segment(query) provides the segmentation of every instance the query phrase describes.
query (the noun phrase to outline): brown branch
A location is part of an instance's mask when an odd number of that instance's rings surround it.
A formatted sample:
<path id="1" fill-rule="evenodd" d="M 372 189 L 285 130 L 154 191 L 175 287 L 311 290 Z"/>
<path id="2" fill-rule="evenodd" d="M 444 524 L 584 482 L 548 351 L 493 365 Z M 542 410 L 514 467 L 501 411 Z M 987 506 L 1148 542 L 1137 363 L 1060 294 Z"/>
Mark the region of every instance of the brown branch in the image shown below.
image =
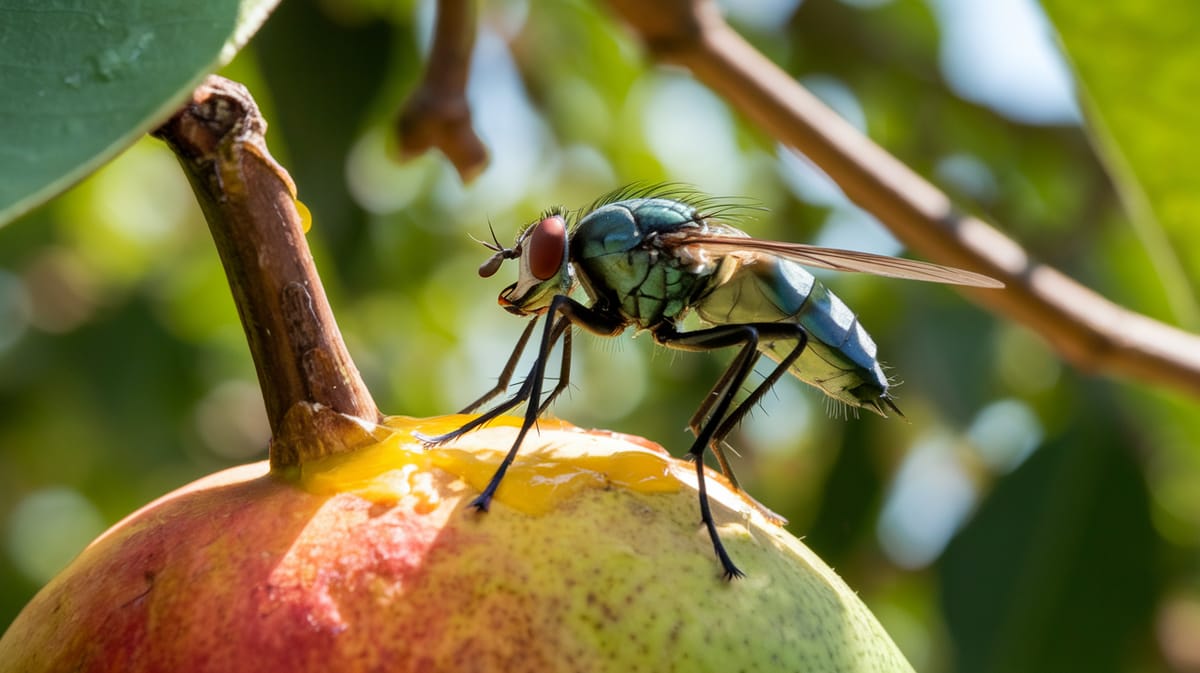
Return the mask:
<path id="1" fill-rule="evenodd" d="M 475 9 L 472 0 L 439 0 L 434 37 L 425 73 L 421 82 L 402 108 L 396 123 L 401 158 L 406 159 L 423 153 L 431 148 L 439 148 L 455 166 L 464 182 L 468 182 L 487 166 L 487 150 L 473 130 L 470 110 L 466 97 L 466 88 L 475 34 Z"/>
<path id="2" fill-rule="evenodd" d="M 769 134 L 807 156 L 837 182 L 850 199 L 886 224 L 903 242 L 932 259 L 985 273 L 1007 283 L 1004 291 L 966 290 L 977 302 L 1038 332 L 1065 358 L 1083 370 L 1105 372 L 1173 387 L 1200 396 L 1200 337 L 1123 308 L 1050 267 L 1030 259 L 1018 244 L 977 218 L 956 211 L 947 196 L 851 126 L 748 43 L 725 23 L 711 0 L 666 0 L 648 3 L 635 0 L 608 0 L 609 6 L 636 30 L 656 57 L 685 67 Z"/>
<path id="3" fill-rule="evenodd" d="M 341 338 L 310 254 L 291 176 L 269 155 L 263 136 L 267 127 L 248 91 L 239 84 L 214 76 L 201 85 L 184 108 L 154 132 L 175 150 L 206 217 L 223 264 L 256 367 L 272 431 L 271 462 L 277 468 L 321 454 L 340 451 L 368 441 L 366 425 L 353 419 L 375 422 L 381 417 Z"/>

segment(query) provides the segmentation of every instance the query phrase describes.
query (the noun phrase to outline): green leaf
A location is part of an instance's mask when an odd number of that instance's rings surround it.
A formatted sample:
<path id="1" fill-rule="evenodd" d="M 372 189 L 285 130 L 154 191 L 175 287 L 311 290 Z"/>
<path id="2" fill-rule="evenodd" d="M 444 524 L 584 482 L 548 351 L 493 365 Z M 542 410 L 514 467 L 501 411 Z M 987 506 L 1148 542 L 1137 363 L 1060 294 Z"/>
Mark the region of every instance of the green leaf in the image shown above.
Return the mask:
<path id="1" fill-rule="evenodd" d="M 1200 31 L 1200 4 L 1157 0 L 1118 0 L 1114 2 L 1090 3 L 1067 0 L 1046 0 L 1043 4 L 1055 24 L 1084 88 L 1093 139 L 1109 167 L 1141 237 L 1167 286 L 1178 321 L 1193 328 L 1200 324 L 1191 280 L 1200 277 L 1200 229 L 1195 226 L 1200 219 L 1200 134 L 1196 134 L 1195 92 L 1200 89 L 1200 42 L 1194 38 Z"/>
<path id="2" fill-rule="evenodd" d="M 940 593 L 947 625 L 956 647 L 956 670 L 981 672 L 1020 671 L 1028 673 L 1063 671 L 1116 672 L 1136 669 L 1139 645 L 1149 639 L 1159 589 L 1155 551 L 1161 543 L 1151 520 L 1150 495 L 1134 450 L 1107 395 L 1085 393 L 1077 408 L 1091 412 L 1070 414 L 1071 423 L 1061 434 L 1040 447 L 1023 465 L 1000 481 L 965 528 L 952 540 L 939 564 Z"/>
<path id="3" fill-rule="evenodd" d="M 0 0 L 0 141 L 0 225 L 11 220 L 72 185 L 166 118 L 208 73 L 228 62 L 262 23 L 278 0 L 157 0 L 153 2 L 88 2 L 84 0 Z"/>

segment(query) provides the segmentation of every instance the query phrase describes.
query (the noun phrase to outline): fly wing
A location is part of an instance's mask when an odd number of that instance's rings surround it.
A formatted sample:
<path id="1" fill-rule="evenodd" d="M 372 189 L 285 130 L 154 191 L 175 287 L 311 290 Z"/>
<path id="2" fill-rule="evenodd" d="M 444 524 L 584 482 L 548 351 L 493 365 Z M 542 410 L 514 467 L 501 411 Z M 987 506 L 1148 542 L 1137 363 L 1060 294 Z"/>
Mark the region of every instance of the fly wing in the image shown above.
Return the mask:
<path id="1" fill-rule="evenodd" d="M 857 272 L 889 277 L 985 288 L 1003 288 L 1003 283 L 985 275 L 950 267 L 913 260 L 842 249 L 828 248 L 803 244 L 772 241 L 736 236 L 699 236 L 691 235 L 679 243 L 686 246 L 702 246 L 709 251 L 718 252 L 754 251 L 771 254 L 790 259 L 802 265 L 844 272 Z"/>

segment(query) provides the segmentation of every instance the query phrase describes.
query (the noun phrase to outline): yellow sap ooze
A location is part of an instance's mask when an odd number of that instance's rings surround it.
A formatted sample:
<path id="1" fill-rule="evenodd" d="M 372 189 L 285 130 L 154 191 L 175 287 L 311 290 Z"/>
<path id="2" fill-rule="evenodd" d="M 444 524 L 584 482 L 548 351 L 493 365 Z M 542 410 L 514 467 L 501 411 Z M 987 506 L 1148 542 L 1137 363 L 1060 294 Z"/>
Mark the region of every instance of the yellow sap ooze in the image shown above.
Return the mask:
<path id="1" fill-rule="evenodd" d="M 311 212 L 305 204 L 297 198 L 294 201 L 297 211 L 300 217 L 301 231 L 306 234 L 311 230 L 312 224 L 312 216 Z"/>
<path id="2" fill-rule="evenodd" d="M 379 441 L 363 449 L 272 472 L 265 462 L 213 474 L 149 504 L 102 535 L 33 599 L 0 640 L 0 673 L 183 671 L 259 672 L 558 671 L 911 671 L 903 657 L 856 595 L 802 544 L 713 476 L 709 481 L 713 512 L 726 545 L 748 577 L 726 583 L 699 518 L 694 467 L 644 440 L 544 420 L 528 437 L 488 513 L 469 507 L 515 439 L 519 419 L 505 419 L 443 447 L 424 448 L 410 433 L 436 434 L 459 426 L 465 416 L 429 419 L 392 418 L 368 431 Z"/>
<path id="3" fill-rule="evenodd" d="M 381 502 L 411 496 L 427 506 L 437 503 L 438 493 L 429 487 L 428 471 L 436 467 L 462 480 L 475 494 L 481 491 L 491 479 L 512 440 L 512 429 L 520 426 L 521 418 L 501 417 L 491 425 L 460 438 L 450 446 L 424 447 L 412 434 L 436 435 L 455 429 L 472 417 L 459 415 L 420 420 L 401 416 L 387 418 L 382 425 L 395 433 L 374 445 L 348 454 L 340 454 L 302 465 L 299 471 L 301 486 L 315 494 L 350 492 Z M 672 460 L 662 449 L 649 444 L 637 445 L 617 435 L 584 431 L 556 420 L 541 420 L 510 467 L 495 496 L 495 501 L 529 514 L 545 514 L 558 503 L 585 489 L 623 488 L 642 493 L 665 493 L 679 491 L 684 485 L 672 472 Z M 556 441 L 538 441 L 540 431 L 553 432 Z"/>

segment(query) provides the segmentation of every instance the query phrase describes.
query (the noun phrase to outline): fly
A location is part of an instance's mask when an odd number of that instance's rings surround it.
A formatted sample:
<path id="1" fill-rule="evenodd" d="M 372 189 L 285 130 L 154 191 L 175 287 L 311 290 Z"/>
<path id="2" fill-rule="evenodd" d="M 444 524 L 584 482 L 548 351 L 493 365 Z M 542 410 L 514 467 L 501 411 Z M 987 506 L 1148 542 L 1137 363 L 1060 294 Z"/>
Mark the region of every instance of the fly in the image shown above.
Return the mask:
<path id="1" fill-rule="evenodd" d="M 462 411 L 469 414 L 505 390 L 540 317 L 546 315 L 531 371 L 513 396 L 450 433 L 421 439 L 432 444 L 450 441 L 489 422 L 525 401 L 529 404 L 516 439 L 483 492 L 470 504 L 485 512 L 527 433 L 550 404 L 569 384 L 572 326 L 611 338 L 631 327 L 650 332 L 657 345 L 697 352 L 738 346 L 739 351 L 688 422 L 695 438 L 688 452 L 696 467 L 701 515 L 726 579 L 743 576 L 724 548 L 713 521 L 706 492 L 703 455 L 711 447 L 726 478 L 739 488 L 723 449 L 723 440 L 782 376 L 788 372 L 837 401 L 880 414 L 901 413 L 893 401 L 872 340 L 846 305 L 803 266 L 985 288 L 1004 287 L 997 280 L 971 272 L 927 263 L 860 252 L 756 239 L 724 222 L 738 208 L 675 186 L 618 189 L 577 214 L 553 208 L 523 230 L 511 248 L 485 243 L 495 253 L 478 269 L 482 278 L 494 275 L 506 259 L 519 262 L 519 279 L 500 293 L 498 302 L 508 313 L 531 317 L 494 387 Z M 762 354 L 777 363 L 769 375 L 738 404 L 733 400 Z M 558 384 L 542 399 L 547 363 L 555 343 L 563 342 Z M 694 312 L 705 327 L 682 332 L 678 325 L 689 312 Z M 589 298 L 586 304 L 570 297 L 580 284 Z"/>

